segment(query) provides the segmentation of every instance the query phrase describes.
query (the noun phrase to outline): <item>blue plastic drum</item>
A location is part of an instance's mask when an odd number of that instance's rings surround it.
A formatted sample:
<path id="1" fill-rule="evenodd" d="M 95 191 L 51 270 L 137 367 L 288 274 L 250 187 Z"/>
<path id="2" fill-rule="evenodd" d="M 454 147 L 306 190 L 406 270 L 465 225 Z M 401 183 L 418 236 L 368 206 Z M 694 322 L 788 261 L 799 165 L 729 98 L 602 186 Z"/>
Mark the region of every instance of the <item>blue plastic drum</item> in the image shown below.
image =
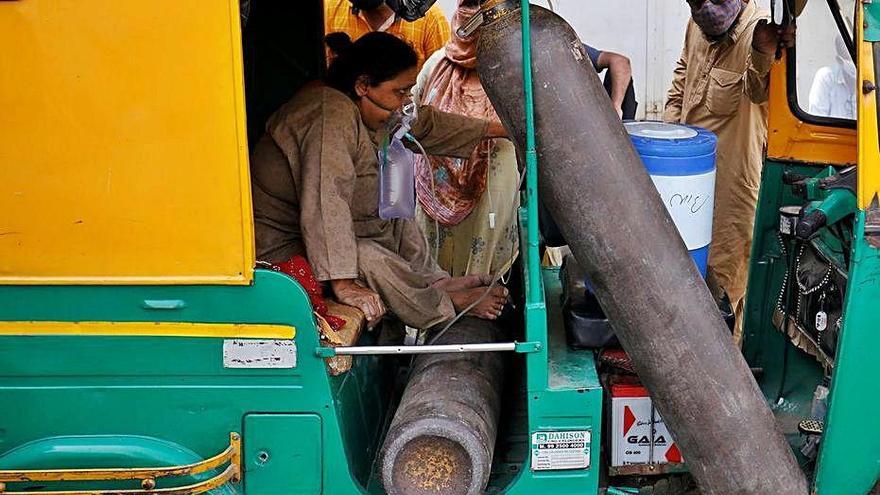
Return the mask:
<path id="1" fill-rule="evenodd" d="M 636 150 L 639 154 L 665 205 L 701 274 L 706 277 L 709 246 L 711 240 L 715 192 L 717 138 L 712 132 L 701 128 L 658 122 L 627 122 L 625 126 Z"/>

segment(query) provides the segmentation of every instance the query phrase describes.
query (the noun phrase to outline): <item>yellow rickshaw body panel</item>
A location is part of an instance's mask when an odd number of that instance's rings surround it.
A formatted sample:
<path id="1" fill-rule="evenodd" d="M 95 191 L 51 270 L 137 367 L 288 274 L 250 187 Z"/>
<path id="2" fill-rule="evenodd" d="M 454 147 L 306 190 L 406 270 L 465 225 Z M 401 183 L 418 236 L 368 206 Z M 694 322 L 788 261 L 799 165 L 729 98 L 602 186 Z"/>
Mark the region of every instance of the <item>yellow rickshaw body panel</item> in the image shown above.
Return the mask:
<path id="1" fill-rule="evenodd" d="M 292 340 L 297 332 L 293 326 L 263 324 L 192 323 L 188 322 L 111 322 L 89 321 L 75 322 L 53 321 L 0 321 L 0 336 L 28 336 L 43 335 L 66 336 L 133 336 L 166 337 L 220 338 Z"/>
<path id="2" fill-rule="evenodd" d="M 874 91 L 865 92 L 858 88 L 858 135 L 859 172 L 858 181 L 858 205 L 860 209 L 867 209 L 877 198 L 880 193 L 880 137 L 878 137 L 878 121 L 877 96 Z M 865 30 L 862 20 L 862 10 L 858 9 L 856 46 L 859 60 L 857 81 L 866 81 L 876 85 L 875 63 L 873 49 L 873 43 L 865 41 Z"/>
<path id="3" fill-rule="evenodd" d="M 210 0 L 187 1 L 117 2 L 81 0 L 74 2 L 36 1 L 0 2 L 0 25 L 5 55 L 0 58 L 0 212 L 0 284 L 247 284 L 252 280 L 254 261 L 252 217 L 248 168 L 238 2 Z"/>

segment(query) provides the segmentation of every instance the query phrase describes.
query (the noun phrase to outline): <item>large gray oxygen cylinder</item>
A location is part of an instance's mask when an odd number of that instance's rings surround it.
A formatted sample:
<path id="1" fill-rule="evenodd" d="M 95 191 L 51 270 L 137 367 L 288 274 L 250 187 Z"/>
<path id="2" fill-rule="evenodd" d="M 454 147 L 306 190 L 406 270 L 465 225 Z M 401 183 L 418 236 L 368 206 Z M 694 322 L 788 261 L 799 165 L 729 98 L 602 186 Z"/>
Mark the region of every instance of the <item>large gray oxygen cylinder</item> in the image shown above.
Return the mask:
<path id="1" fill-rule="evenodd" d="M 475 495 L 483 493 L 489 481 L 500 413 L 503 359 L 499 353 L 453 353 L 445 354 L 420 355 L 414 362 L 411 376 L 389 429 L 380 457 L 380 471 L 383 485 L 388 495 Z M 493 322 L 465 316 L 439 338 L 436 344 L 488 343 L 497 340 L 498 328 Z"/>
<path id="2" fill-rule="evenodd" d="M 587 272 L 601 304 L 680 447 L 703 495 L 806 495 L 808 488 L 803 475 L 746 363 L 719 314 L 719 310 L 699 274 L 628 137 L 575 32 L 562 18 L 544 8 L 531 6 L 533 74 L 540 190 L 544 203 L 558 223 L 578 262 Z M 525 148 L 526 122 L 523 101 L 521 11 L 504 1 L 481 29 L 477 65 L 484 89 L 521 152 Z"/>

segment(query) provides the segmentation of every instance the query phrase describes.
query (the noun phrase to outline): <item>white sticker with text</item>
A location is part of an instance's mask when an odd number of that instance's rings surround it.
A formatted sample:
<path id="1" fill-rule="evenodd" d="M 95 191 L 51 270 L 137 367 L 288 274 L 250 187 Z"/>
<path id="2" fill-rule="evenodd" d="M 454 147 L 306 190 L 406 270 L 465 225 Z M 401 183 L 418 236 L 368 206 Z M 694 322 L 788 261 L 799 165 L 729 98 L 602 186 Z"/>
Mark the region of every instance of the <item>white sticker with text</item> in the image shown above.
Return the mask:
<path id="1" fill-rule="evenodd" d="M 591 433 L 588 429 L 580 431 L 544 431 L 532 433 L 531 450 L 531 469 L 535 471 L 586 469 L 590 468 Z"/>
<path id="2" fill-rule="evenodd" d="M 268 368 L 283 369 L 295 368 L 297 364 L 296 345 L 293 340 L 262 340 L 228 339 L 223 342 L 223 364 L 225 368 L 264 369 Z"/>

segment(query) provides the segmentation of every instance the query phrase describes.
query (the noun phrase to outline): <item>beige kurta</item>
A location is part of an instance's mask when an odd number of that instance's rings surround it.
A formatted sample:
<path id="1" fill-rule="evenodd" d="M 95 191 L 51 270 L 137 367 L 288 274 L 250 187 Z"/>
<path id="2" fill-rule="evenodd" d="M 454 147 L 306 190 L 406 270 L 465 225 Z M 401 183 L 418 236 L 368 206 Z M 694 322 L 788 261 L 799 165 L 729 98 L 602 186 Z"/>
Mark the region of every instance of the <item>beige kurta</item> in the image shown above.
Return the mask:
<path id="1" fill-rule="evenodd" d="M 508 269 L 517 256 L 519 247 L 519 234 L 517 218 L 517 211 L 519 204 L 519 174 L 514 144 L 507 139 L 497 139 L 491 154 L 486 191 L 472 212 L 459 224 L 449 227 L 441 225 L 433 219 L 418 204 L 417 219 L 431 246 L 435 250 L 439 265 L 453 276 L 495 274 Z M 423 66 L 413 90 L 413 96 L 416 101 L 421 101 L 429 78 L 436 66 L 445 56 L 445 48 L 434 53 Z M 494 216 L 494 226 L 490 224 L 489 214 Z M 486 97 L 483 93 L 477 97 Z"/>
<path id="2" fill-rule="evenodd" d="M 296 254 L 306 254 L 318 280 L 360 279 L 379 294 L 390 310 L 406 324 L 418 328 L 428 328 L 452 317 L 455 311 L 448 295 L 430 285 L 446 275 L 431 259 L 422 234 L 414 220 L 381 220 L 378 216 L 379 177 L 375 136 L 363 124 L 357 106 L 343 93 L 326 87 L 313 85 L 302 90 L 272 116 L 267 124 L 267 133 L 256 146 L 251 162 L 257 258 L 271 262 L 281 262 Z M 411 131 L 429 152 L 461 157 L 467 157 L 486 132 L 487 122 L 422 108 L 419 112 L 419 120 Z"/>
<path id="3" fill-rule="evenodd" d="M 748 265 L 763 156 L 767 137 L 767 107 L 769 72 L 774 57 L 752 50 L 752 37 L 758 21 L 764 17 L 753 0 L 746 6 L 737 24 L 725 39 L 711 43 L 692 20 L 688 24 L 683 52 L 676 67 L 664 114 L 664 120 L 695 125 L 709 129 L 718 136 L 716 194 L 712 240 L 709 256 L 709 272 L 728 294 L 738 317 L 737 342 L 741 335 L 742 312 L 746 286 Z"/>

